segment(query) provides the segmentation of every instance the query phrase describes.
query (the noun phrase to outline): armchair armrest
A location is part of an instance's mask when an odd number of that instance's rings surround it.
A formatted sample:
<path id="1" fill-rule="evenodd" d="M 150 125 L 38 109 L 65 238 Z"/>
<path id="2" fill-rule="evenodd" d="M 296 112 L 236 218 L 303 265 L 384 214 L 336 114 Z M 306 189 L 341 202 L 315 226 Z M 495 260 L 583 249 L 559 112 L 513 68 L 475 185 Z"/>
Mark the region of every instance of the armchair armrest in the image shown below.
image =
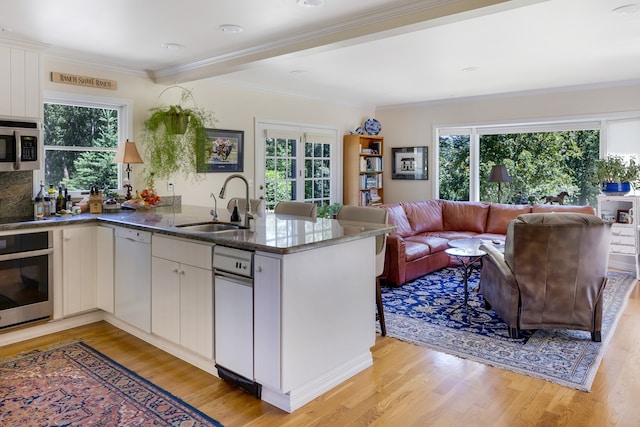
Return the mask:
<path id="1" fill-rule="evenodd" d="M 504 257 L 504 253 L 499 251 L 496 247 L 491 244 L 481 244 L 480 249 L 486 252 L 485 261 L 492 262 L 497 270 L 503 277 L 512 287 L 516 287 L 515 276 L 506 262 Z"/>

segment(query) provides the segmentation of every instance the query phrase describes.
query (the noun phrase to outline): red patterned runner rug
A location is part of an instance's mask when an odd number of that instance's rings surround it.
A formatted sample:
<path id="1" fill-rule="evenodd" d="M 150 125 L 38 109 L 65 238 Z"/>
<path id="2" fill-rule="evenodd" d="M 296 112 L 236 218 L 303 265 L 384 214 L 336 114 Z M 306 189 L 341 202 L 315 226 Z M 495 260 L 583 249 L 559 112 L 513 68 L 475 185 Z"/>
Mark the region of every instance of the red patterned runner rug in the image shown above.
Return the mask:
<path id="1" fill-rule="evenodd" d="M 83 343 L 74 343 L 43 351 L 33 351 L 0 363 L 0 426 L 83 426 L 90 425 L 113 426 L 223 426 L 218 422 Z"/>

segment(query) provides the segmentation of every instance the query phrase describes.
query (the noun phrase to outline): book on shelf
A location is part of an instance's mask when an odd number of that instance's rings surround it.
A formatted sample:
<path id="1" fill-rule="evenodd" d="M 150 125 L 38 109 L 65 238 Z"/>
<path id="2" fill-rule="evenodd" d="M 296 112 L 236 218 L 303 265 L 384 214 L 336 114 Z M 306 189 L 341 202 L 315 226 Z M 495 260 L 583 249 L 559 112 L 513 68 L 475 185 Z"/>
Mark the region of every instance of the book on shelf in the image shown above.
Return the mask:
<path id="1" fill-rule="evenodd" d="M 366 170 L 369 171 L 382 171 L 382 158 L 380 157 L 367 157 L 366 160 Z"/>

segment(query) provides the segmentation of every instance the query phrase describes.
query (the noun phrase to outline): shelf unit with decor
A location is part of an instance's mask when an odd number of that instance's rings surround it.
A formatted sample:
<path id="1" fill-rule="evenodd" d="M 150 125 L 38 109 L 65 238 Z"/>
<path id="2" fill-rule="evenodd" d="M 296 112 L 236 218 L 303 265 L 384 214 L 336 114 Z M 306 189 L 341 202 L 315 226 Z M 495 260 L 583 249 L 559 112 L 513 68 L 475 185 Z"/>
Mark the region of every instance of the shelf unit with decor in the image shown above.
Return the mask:
<path id="1" fill-rule="evenodd" d="M 375 135 L 356 135 L 345 135 L 343 151 L 344 155 L 343 180 L 343 198 L 344 204 L 349 205 L 369 206 L 383 203 L 383 137 Z"/>
<path id="2" fill-rule="evenodd" d="M 640 279 L 640 224 L 638 208 L 639 196 L 614 196 L 600 195 L 598 198 L 598 214 L 602 219 L 612 222 L 610 248 L 610 254 L 613 255 L 627 257 L 632 257 L 636 272 L 636 278 Z M 610 266 L 617 267 L 621 267 L 613 263 L 610 261 Z"/>

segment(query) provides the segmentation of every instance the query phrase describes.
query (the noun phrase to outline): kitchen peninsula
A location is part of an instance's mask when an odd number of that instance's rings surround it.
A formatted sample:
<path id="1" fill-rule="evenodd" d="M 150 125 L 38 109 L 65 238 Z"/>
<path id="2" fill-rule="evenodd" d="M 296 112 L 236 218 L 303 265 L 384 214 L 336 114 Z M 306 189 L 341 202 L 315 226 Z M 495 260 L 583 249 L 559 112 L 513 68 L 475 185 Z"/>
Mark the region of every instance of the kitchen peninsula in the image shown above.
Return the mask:
<path id="1" fill-rule="evenodd" d="M 0 333 L 0 345 L 102 319 L 217 376 L 214 337 L 224 318 L 214 325 L 212 249 L 216 245 L 253 252 L 253 381 L 261 385 L 261 399 L 279 408 L 291 412 L 371 365 L 371 348 L 375 342 L 375 236 L 393 231 L 394 227 L 352 223 L 323 218 L 307 220 L 268 213 L 258 217 L 251 229 L 233 229 L 213 233 L 191 232 L 181 225 L 210 221 L 209 208 L 184 206 L 180 207 L 162 207 L 146 211 L 87 214 L 0 225 L 0 235 L 39 230 L 52 230 L 54 234 L 53 290 L 54 318 L 46 323 Z M 151 311 L 151 326 L 148 331 L 123 320 L 113 308 L 115 268 L 114 260 L 117 230 L 136 230 L 150 234 L 154 268 L 148 278 L 154 298 L 146 309 Z M 76 284 L 68 285 L 62 271 L 75 264 L 65 258 L 73 252 L 66 249 L 67 240 L 73 243 L 75 236 L 83 236 L 82 245 L 92 242 L 94 266 L 78 265 L 87 271 Z M 185 279 L 169 285 L 155 267 L 165 264 L 181 272 L 195 270 L 204 273 L 205 286 L 196 293 L 189 288 Z M 160 317 L 152 312 L 161 297 L 175 289 L 176 298 L 172 300 L 175 307 L 163 307 Z M 77 310 L 69 310 L 66 303 L 79 292 L 88 295 Z M 190 346 L 187 335 L 194 331 L 204 331 L 195 338 L 199 347 Z M 219 221 L 228 221 L 229 213 L 225 210 L 219 210 Z M 198 305 L 198 309 L 187 305 L 185 301 Z M 145 302 L 135 300 L 142 310 Z M 174 312 L 176 321 L 167 323 Z"/>

